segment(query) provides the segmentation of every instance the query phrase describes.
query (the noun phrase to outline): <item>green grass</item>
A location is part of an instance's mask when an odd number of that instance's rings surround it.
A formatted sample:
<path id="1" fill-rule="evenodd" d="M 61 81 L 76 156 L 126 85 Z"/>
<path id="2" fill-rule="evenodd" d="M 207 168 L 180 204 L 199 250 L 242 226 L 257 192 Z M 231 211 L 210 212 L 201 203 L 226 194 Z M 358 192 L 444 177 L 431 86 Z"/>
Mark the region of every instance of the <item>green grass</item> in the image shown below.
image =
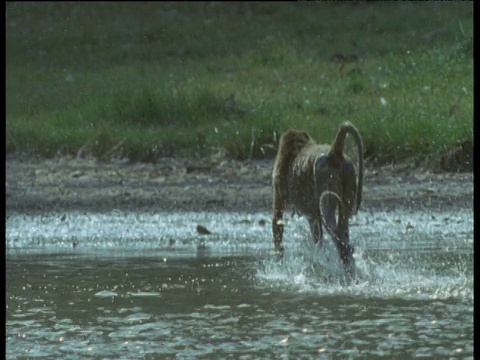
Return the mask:
<path id="1" fill-rule="evenodd" d="M 126 156 L 134 160 L 153 161 L 162 156 L 208 156 L 223 150 L 230 157 L 242 159 L 274 156 L 279 135 L 289 127 L 305 128 L 320 142 L 331 142 L 340 121 L 349 120 L 358 127 L 364 140 L 367 158 L 375 158 L 381 163 L 412 158 L 421 161 L 437 156 L 459 143 L 473 138 L 473 2 L 383 2 L 228 3 L 20 3 L 6 3 L 6 91 L 6 152 L 22 151 L 51 156 L 60 153 L 76 154 L 79 150 L 99 157 Z"/>

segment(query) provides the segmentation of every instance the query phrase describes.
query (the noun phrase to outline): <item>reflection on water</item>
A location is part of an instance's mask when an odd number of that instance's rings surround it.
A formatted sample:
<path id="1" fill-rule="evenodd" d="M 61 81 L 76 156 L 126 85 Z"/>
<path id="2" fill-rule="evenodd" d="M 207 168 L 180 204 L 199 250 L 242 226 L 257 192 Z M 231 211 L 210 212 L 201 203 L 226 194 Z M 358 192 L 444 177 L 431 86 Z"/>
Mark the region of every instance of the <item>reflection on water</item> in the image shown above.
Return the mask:
<path id="1" fill-rule="evenodd" d="M 135 222 L 129 227 L 130 243 L 126 241 L 126 222 L 117 214 L 103 215 L 96 228 L 91 227 L 94 215 L 69 214 L 64 222 L 54 215 L 38 219 L 23 217 L 7 219 L 6 300 L 6 358 L 35 357 L 56 358 L 76 358 L 88 356 L 99 358 L 245 358 L 286 358 L 326 356 L 359 357 L 392 356 L 408 358 L 417 356 L 473 358 L 473 216 L 456 215 L 445 221 L 446 214 L 439 214 L 428 224 L 421 214 L 405 214 L 399 223 L 395 213 L 385 217 L 357 218 L 352 227 L 352 237 L 357 239 L 358 284 L 346 288 L 340 284 L 341 267 L 331 242 L 321 251 L 309 243 L 305 223 L 301 220 L 291 220 L 287 228 L 286 256 L 283 262 L 276 261 L 271 254 L 270 227 L 258 223 L 268 215 L 231 215 L 225 220 L 204 215 L 186 215 L 174 234 L 173 226 L 162 228 L 168 222 L 159 215 L 143 216 L 145 227 Z M 194 231 L 198 222 L 214 233 L 199 246 L 200 237 Z M 176 235 L 175 245 L 157 241 Z M 73 237 L 82 242 L 81 246 L 66 246 Z M 138 231 L 147 235 L 146 240 L 133 235 Z M 381 227 L 389 218 L 394 219 L 390 226 Z M 84 221 L 83 225 L 75 224 L 75 216 Z M 153 238 L 155 220 L 158 239 Z"/>

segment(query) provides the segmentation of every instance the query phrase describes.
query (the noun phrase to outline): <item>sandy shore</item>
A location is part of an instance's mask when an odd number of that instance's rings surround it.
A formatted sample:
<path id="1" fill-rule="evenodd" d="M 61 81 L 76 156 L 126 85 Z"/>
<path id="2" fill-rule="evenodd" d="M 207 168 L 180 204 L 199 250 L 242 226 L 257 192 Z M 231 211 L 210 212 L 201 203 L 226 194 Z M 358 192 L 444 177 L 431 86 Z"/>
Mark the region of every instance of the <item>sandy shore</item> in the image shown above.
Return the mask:
<path id="1" fill-rule="evenodd" d="M 159 212 L 166 211 L 234 211 L 251 212 L 270 211 L 272 202 L 271 175 L 273 160 L 245 162 L 226 161 L 213 165 L 206 165 L 193 160 L 177 159 L 163 159 L 154 164 L 119 161 L 106 163 L 93 159 L 60 158 L 45 160 L 16 156 L 6 158 L 6 213 L 31 213 L 77 211 L 102 212 L 111 210 Z M 366 169 L 362 211 L 388 210 L 400 208 L 416 210 L 464 208 L 473 207 L 473 173 L 434 173 L 402 164 L 402 165 Z"/>

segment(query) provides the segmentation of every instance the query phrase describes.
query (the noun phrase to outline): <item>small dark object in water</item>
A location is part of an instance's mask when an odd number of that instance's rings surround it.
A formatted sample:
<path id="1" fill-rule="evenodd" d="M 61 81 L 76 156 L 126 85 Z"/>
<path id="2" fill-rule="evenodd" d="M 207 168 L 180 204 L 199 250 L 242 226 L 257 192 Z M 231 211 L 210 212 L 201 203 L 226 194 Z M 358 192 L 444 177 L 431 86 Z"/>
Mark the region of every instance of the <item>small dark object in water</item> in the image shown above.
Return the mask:
<path id="1" fill-rule="evenodd" d="M 197 225 L 197 229 L 196 229 L 199 234 L 204 235 L 210 235 L 211 233 L 208 229 L 200 225 Z"/>

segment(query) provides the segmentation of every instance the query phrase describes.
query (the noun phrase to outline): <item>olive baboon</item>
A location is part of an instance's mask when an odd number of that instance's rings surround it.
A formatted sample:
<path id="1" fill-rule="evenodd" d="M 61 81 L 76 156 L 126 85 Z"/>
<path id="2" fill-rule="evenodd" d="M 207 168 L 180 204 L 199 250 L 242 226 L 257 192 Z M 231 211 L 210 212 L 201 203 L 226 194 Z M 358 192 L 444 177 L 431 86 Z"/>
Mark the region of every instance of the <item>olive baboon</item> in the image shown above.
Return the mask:
<path id="1" fill-rule="evenodd" d="M 363 145 L 361 137 L 357 129 L 349 122 L 345 122 L 340 126 L 332 146 L 316 144 L 307 132 L 293 129 L 287 130 L 281 137 L 272 175 L 273 185 L 273 218 L 272 225 L 274 245 L 278 256 L 282 258 L 284 250 L 282 241 L 284 228 L 283 215 L 284 208 L 290 204 L 296 211 L 308 218 L 311 232 L 315 243 L 322 245 L 323 241 L 322 225 L 333 238 L 341 259 L 345 266 L 348 281 L 353 279 L 355 272 L 355 266 L 353 256 L 353 248 L 349 243 L 349 218 L 357 212 L 360 206 L 362 198 L 363 176 Z M 355 141 L 358 153 L 358 181 L 356 178 L 354 163 L 344 153 L 344 145 L 347 134 L 351 135 Z M 338 210 L 338 224 L 335 216 Z"/>

